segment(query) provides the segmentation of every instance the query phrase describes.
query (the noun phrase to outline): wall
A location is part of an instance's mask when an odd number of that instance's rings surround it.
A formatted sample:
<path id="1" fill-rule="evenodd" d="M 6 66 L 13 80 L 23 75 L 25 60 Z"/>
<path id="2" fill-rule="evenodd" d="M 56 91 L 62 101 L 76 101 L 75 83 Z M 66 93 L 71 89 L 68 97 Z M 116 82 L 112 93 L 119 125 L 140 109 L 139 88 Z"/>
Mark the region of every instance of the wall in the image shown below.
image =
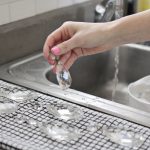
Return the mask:
<path id="1" fill-rule="evenodd" d="M 0 25 L 6 24 L 12 22 L 29 17 L 37 15 L 42 13 L 45 12 L 59 8 L 71 5 L 75 5 L 73 4 L 84 2 L 89 0 L 0 0 Z"/>

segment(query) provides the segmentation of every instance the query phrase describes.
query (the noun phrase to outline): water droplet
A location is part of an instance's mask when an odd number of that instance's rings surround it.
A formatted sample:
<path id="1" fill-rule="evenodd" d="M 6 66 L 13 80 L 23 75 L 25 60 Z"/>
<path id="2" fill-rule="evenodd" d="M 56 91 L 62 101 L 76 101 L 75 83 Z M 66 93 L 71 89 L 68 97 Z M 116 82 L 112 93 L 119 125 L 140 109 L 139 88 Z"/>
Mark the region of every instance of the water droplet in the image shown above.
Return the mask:
<path id="1" fill-rule="evenodd" d="M 31 118 L 27 120 L 27 122 L 30 126 L 34 126 L 34 127 L 38 125 L 38 122 L 35 120 Z"/>
<path id="2" fill-rule="evenodd" d="M 55 117 L 65 120 L 65 121 L 70 120 L 78 120 L 82 118 L 83 116 L 83 112 L 80 108 L 71 106 L 65 106 L 62 108 L 57 108 L 51 105 L 52 104 L 47 104 L 47 106 L 46 106 L 49 113 L 53 114 Z"/>
<path id="3" fill-rule="evenodd" d="M 43 108 L 43 104 L 38 102 L 34 102 L 33 104 L 32 102 L 32 108 L 38 111 L 42 110 Z"/>
<path id="4" fill-rule="evenodd" d="M 45 133 L 45 134 L 53 139 L 60 141 L 65 140 L 65 141 L 76 140 L 79 138 L 80 134 L 79 130 L 76 128 L 63 124 L 58 124 L 60 125 L 56 124 L 52 125 L 50 124 L 46 124 L 48 125 L 42 126 L 40 127 L 41 131 Z"/>
<path id="5" fill-rule="evenodd" d="M 25 123 L 27 119 L 23 114 L 17 114 L 17 116 L 15 118 L 16 122 L 20 124 Z"/>
<path id="6" fill-rule="evenodd" d="M 121 145 L 134 148 L 134 149 L 138 149 L 141 146 L 145 139 L 142 135 L 142 134 L 134 132 L 134 131 L 127 130 L 123 129 L 110 127 L 110 128 L 109 128 L 106 127 L 102 129 L 104 134 L 112 141 Z"/>
<path id="7" fill-rule="evenodd" d="M 99 128 L 99 127 L 97 123 L 95 122 L 91 122 L 93 121 L 89 122 L 88 127 L 87 125 L 87 130 L 91 132 L 95 132 L 100 129 Z"/>
<path id="8" fill-rule="evenodd" d="M 72 80 L 70 73 L 67 69 L 64 68 L 62 64 L 58 64 L 57 66 L 56 73 L 57 80 L 59 84 L 59 85 L 61 88 L 61 89 L 65 90 L 69 88 L 71 86 Z"/>
<path id="9" fill-rule="evenodd" d="M 65 91 L 64 96 L 68 96 L 70 94 L 66 92 Z"/>

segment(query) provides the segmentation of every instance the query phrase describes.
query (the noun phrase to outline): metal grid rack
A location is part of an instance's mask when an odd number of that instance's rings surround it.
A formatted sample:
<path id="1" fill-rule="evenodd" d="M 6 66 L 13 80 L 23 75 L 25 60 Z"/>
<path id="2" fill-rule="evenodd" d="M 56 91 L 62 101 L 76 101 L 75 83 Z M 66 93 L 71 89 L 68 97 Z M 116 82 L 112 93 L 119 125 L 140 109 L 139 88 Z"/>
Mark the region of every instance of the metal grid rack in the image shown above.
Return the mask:
<path id="1" fill-rule="evenodd" d="M 101 130 L 92 133 L 87 130 L 87 124 L 91 121 L 95 122 L 104 126 L 106 125 L 110 127 L 113 126 L 120 126 L 144 134 L 145 140 L 139 148 L 141 150 L 150 150 L 150 129 L 146 127 L 130 122 L 126 120 L 97 111 L 81 106 L 67 102 L 61 99 L 50 96 L 37 92 L 18 86 L 0 80 L 0 88 L 4 88 L 7 93 L 18 91 L 29 92 L 34 92 L 39 96 L 34 100 L 43 104 L 43 109 L 39 111 L 31 109 L 24 112 L 24 115 L 29 118 L 32 118 L 40 122 L 42 121 L 57 122 L 63 122 L 69 125 L 75 126 L 82 132 L 82 136 L 78 140 L 66 141 L 60 141 L 54 140 L 50 138 L 41 132 L 39 128 L 30 126 L 26 124 L 20 124 L 16 122 L 15 117 L 17 113 L 21 112 L 26 109 L 26 105 L 20 104 L 17 112 L 7 115 L 9 114 L 0 115 L 0 149 L 11 150 L 60 150 L 58 149 L 65 150 L 122 150 L 129 150 L 133 148 L 131 148 L 122 146 L 111 141 L 103 134 Z M 73 105 L 82 109 L 84 113 L 84 115 L 82 119 L 78 121 L 64 121 L 57 118 L 47 112 L 46 105 L 48 103 L 54 105 L 57 107 L 60 103 L 66 105 L 66 104 Z"/>

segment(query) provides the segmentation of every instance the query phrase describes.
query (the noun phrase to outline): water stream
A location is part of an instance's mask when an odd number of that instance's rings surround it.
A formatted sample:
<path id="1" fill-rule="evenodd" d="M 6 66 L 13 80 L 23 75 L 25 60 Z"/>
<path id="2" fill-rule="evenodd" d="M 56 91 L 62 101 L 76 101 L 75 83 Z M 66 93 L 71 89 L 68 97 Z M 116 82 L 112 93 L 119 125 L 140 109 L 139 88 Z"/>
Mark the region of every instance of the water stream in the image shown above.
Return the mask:
<path id="1" fill-rule="evenodd" d="M 113 84 L 112 97 L 112 101 L 115 100 L 116 90 L 117 92 L 117 86 L 119 81 L 118 77 L 119 69 L 119 47 L 115 48 L 115 56 L 114 60 L 115 64 L 115 71 L 114 75 Z"/>
<path id="2" fill-rule="evenodd" d="M 118 78 L 119 68 L 119 47 L 116 47 L 115 50 L 115 56 L 114 60 L 115 64 L 115 70 L 113 82 L 112 98 L 112 102 L 115 98 L 116 93 L 118 82 L 119 82 Z M 115 19 L 120 19 L 123 15 L 123 0 L 116 0 L 116 8 L 115 15 Z"/>

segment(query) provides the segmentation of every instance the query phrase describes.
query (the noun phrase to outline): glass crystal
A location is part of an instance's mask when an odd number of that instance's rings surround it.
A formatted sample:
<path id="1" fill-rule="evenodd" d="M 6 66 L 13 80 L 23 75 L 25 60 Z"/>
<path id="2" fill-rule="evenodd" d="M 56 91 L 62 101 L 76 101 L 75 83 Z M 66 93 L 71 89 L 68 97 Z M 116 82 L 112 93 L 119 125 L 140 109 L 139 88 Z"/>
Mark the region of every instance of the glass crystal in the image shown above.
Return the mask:
<path id="1" fill-rule="evenodd" d="M 0 100 L 0 114 L 9 114 L 17 111 L 17 107 L 18 108 L 16 103 L 15 103 L 11 100 L 7 98 L 3 97 L 1 97 Z"/>
<path id="2" fill-rule="evenodd" d="M 33 93 L 28 93 L 21 91 L 17 91 L 19 92 L 11 93 L 6 97 L 8 97 L 13 100 L 17 102 L 21 102 L 20 103 L 28 101 L 28 100 L 37 98 L 37 95 Z"/>
<path id="3" fill-rule="evenodd" d="M 60 141 L 65 140 L 65 141 L 76 140 L 79 138 L 80 134 L 79 130 L 76 128 L 63 124 L 53 124 L 55 125 L 49 124 L 45 124 L 47 125 L 40 126 L 41 131 L 53 139 Z"/>
<path id="4" fill-rule="evenodd" d="M 0 97 L 6 97 L 7 94 L 6 93 L 5 89 L 1 88 L 0 89 Z"/>
<path id="5" fill-rule="evenodd" d="M 61 64 L 57 64 L 56 69 L 56 74 L 57 80 L 59 84 L 59 85 L 61 88 L 61 89 L 65 90 L 69 88 L 71 86 L 72 80 L 70 73 L 66 68 L 65 70 L 65 67 Z"/>
<path id="6" fill-rule="evenodd" d="M 104 127 L 103 128 L 103 133 L 112 141 L 119 144 L 124 146 L 131 147 L 134 149 L 137 149 L 141 146 L 145 139 L 142 134 L 129 130 L 122 129 L 118 128 L 108 127 L 110 128 Z"/>
<path id="7" fill-rule="evenodd" d="M 65 121 L 70 120 L 78 120 L 82 118 L 83 116 L 83 112 L 80 108 L 72 106 L 65 106 L 58 108 L 54 106 L 50 105 L 52 104 L 47 104 L 47 107 L 46 105 L 48 112 L 52 114 L 58 118 L 65 120 Z"/>

